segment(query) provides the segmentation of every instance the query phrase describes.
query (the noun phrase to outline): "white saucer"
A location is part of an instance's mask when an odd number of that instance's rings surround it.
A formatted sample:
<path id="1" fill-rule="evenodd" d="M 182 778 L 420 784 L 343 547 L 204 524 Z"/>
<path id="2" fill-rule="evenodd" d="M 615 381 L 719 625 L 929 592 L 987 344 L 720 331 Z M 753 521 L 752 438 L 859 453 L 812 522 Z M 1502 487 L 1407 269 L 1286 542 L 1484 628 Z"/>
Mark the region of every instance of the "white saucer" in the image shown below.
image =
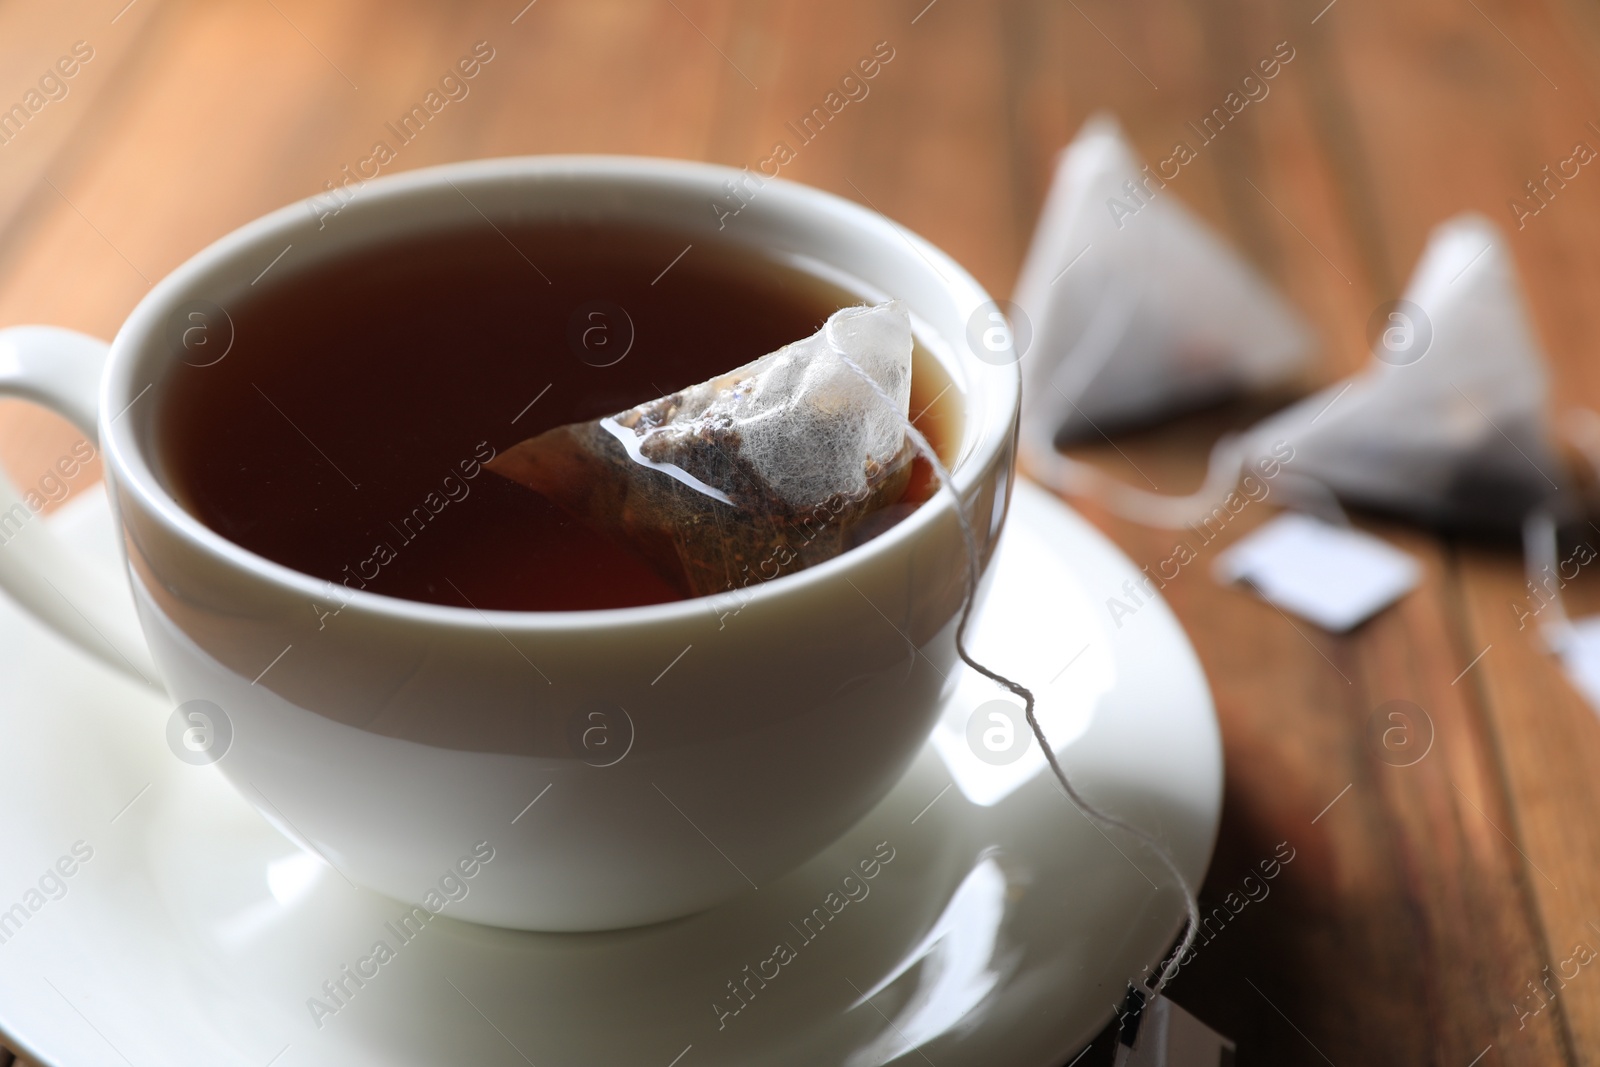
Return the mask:
<path id="1" fill-rule="evenodd" d="M 1105 1022 L 1128 981 L 1162 953 L 1178 927 L 1182 907 L 1156 859 L 1132 840 L 1106 837 L 1067 801 L 1035 748 L 999 767 L 980 760 L 966 741 L 973 710 L 1002 693 L 973 673 L 958 679 L 937 733 L 902 782 L 854 829 L 799 871 L 695 918 L 612 934 L 521 934 L 435 917 L 405 942 L 394 931 L 406 906 L 356 887 L 274 830 L 210 768 L 180 763 L 164 740 L 170 707 L 98 667 L 0 601 L 0 922 L 15 903 L 29 914 L 19 929 L 0 927 L 0 1026 L 8 1043 L 45 1064 L 197 1067 L 602 1064 L 684 1067 L 932 1062 L 941 1067 L 1058 1067 Z M 1083 520 L 1037 488 L 1019 483 L 974 651 L 1039 693 L 1042 720 L 1076 785 L 1096 803 L 1162 836 L 1195 886 L 1208 865 L 1221 803 L 1221 748 L 1209 693 L 1192 649 L 1165 605 L 1148 602 L 1116 629 L 1104 605 L 1137 570 Z M 308 1003 L 374 950 L 382 940 L 392 953 L 318 1028 Z M 68 534 L 110 546 L 105 502 L 97 494 L 56 520 Z M 63 856 L 71 877 L 45 877 Z"/>

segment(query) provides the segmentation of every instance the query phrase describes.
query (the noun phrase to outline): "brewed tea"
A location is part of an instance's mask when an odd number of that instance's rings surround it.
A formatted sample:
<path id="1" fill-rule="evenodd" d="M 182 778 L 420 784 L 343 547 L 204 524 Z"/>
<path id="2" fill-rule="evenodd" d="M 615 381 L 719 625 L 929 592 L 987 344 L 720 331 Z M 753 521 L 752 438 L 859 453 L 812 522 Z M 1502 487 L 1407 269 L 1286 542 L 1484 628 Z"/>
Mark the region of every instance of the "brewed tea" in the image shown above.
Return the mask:
<path id="1" fill-rule="evenodd" d="M 681 390 L 814 333 L 833 311 L 863 302 L 861 296 L 785 262 L 711 241 L 627 225 L 575 222 L 488 226 L 413 238 L 295 269 L 292 255 L 226 308 L 234 339 L 225 359 L 205 367 L 175 360 L 161 415 L 163 476 L 181 503 L 216 532 L 270 560 L 350 588 L 441 604 L 505 610 L 579 610 L 657 603 L 684 596 L 643 558 L 596 534 L 543 496 L 485 471 L 484 464 L 519 442 L 557 426 L 590 420 Z M 944 459 L 959 434 L 955 391 L 941 365 L 919 345 L 914 353 L 910 413 Z M 904 493 L 858 536 L 877 533 L 908 513 L 936 487 L 920 458 Z"/>

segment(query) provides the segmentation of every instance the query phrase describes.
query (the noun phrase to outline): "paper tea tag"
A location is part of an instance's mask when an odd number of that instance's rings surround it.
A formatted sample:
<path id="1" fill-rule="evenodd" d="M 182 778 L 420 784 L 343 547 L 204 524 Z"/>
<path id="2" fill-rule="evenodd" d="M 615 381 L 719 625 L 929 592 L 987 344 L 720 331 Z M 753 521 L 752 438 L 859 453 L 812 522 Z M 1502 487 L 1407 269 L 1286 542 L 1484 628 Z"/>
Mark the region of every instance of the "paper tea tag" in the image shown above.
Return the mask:
<path id="1" fill-rule="evenodd" d="M 1414 559 L 1377 537 L 1352 528 L 1335 526 L 1299 513 L 1286 513 L 1268 522 L 1219 555 L 1214 566 L 1215 576 L 1224 583 L 1245 581 L 1270 602 L 1335 633 L 1343 633 L 1390 605 L 1418 584 L 1421 569 Z"/>
<path id="2" fill-rule="evenodd" d="M 1235 1043 L 1220 1035 L 1164 996 L 1157 996 L 1131 1016 L 1124 1016 L 1116 1047 L 1113 1067 L 1232 1067 L 1235 1061 Z M 1130 992 L 1133 996 L 1143 1000 L 1143 995 Z"/>
<path id="3" fill-rule="evenodd" d="M 1589 616 L 1573 620 L 1566 632 L 1558 654 L 1569 680 L 1594 709 L 1600 712 L 1600 616 Z"/>

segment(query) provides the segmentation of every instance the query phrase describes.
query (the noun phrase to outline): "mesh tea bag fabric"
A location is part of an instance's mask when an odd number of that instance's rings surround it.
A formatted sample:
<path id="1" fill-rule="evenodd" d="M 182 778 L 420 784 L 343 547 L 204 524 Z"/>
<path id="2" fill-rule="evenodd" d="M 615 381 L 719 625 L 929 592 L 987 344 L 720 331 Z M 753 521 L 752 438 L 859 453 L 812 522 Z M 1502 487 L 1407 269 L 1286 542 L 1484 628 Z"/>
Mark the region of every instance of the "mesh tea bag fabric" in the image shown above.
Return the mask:
<path id="1" fill-rule="evenodd" d="M 1148 421 L 1221 398 L 1241 389 L 1268 387 L 1296 377 L 1315 348 L 1311 332 L 1270 286 L 1181 202 L 1157 168 L 1143 167 L 1114 119 L 1101 115 L 1091 118 L 1062 154 L 1015 291 L 1015 301 L 1031 323 L 1033 340 L 1024 357 L 1023 436 L 1035 452 L 1115 425 Z"/>
<path id="2" fill-rule="evenodd" d="M 1390 309 L 1373 347 L 1373 359 L 1363 371 L 1264 420 L 1246 435 L 1243 451 L 1247 459 L 1265 455 L 1275 442 L 1287 442 L 1294 452 L 1287 469 L 1323 484 L 1346 503 L 1376 508 L 1439 527 L 1516 530 L 1535 507 L 1556 493 L 1565 476 L 1546 422 L 1547 376 L 1544 358 L 1527 317 L 1508 250 L 1498 230 L 1482 216 L 1465 213 L 1436 226 L 1402 300 Z"/>
<path id="3" fill-rule="evenodd" d="M 905 432 L 911 382 L 912 336 L 908 312 L 899 302 L 836 311 L 817 333 L 708 381 L 605 418 L 554 428 L 502 452 L 487 468 L 538 492 L 598 532 L 634 550 L 688 595 L 707 595 L 757 582 L 832 558 L 849 546 L 851 534 L 874 512 L 899 500 L 908 484 L 914 453 Z"/>

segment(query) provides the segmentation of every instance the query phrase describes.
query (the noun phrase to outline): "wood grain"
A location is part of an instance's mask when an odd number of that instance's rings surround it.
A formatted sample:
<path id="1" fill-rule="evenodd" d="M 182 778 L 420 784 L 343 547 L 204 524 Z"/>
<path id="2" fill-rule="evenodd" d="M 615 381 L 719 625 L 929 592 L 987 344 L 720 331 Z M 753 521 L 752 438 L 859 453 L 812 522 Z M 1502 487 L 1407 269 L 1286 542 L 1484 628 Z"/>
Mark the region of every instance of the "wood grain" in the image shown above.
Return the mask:
<path id="1" fill-rule="evenodd" d="M 753 167 L 879 41 L 895 50 L 866 95 L 802 145 L 783 174 L 873 206 L 944 247 L 998 295 L 1009 294 L 1057 153 L 1092 112 L 1111 110 L 1147 157 L 1159 158 L 1263 56 L 1288 41 L 1296 55 L 1259 100 L 1166 189 L 1231 239 L 1310 319 L 1325 347 L 1306 389 L 1360 367 L 1371 308 L 1400 292 L 1432 226 L 1460 210 L 1479 210 L 1509 232 L 1533 317 L 1551 358 L 1556 406 L 1600 405 L 1600 306 L 1600 172 L 1586 169 L 1520 230 L 1506 202 L 1580 139 L 1600 147 L 1600 13 L 1583 0 L 1420 0 L 1380 5 L 1353 0 L 1073 0 L 908 0 L 894 3 L 575 0 L 464 4 L 203 0 L 31 0 L 0 8 L 0 102 L 18 95 L 74 40 L 93 41 L 97 58 L 0 156 L 0 325 L 45 321 L 108 337 L 153 282 L 213 239 L 269 209 L 322 190 L 477 40 L 497 51 L 470 91 L 401 152 L 395 171 L 466 158 L 528 152 L 622 152 L 679 156 Z M 1370 516 L 1357 520 L 1421 560 L 1426 580 L 1402 604 L 1346 637 L 1328 636 L 1210 578 L 1215 553 L 1272 514 L 1271 501 L 1251 508 L 1164 592 L 1192 637 L 1215 690 L 1228 764 L 1223 832 L 1203 899 L 1213 907 L 1283 841 L 1297 852 L 1270 894 L 1214 935 L 1173 986 L 1174 998 L 1240 1041 L 1239 1064 L 1600 1064 L 1600 978 L 1577 978 L 1535 1015 L 1515 1007 L 1578 940 L 1600 947 L 1599 724 L 1510 606 L 1524 593 L 1516 548 L 1451 541 Z M 1211 440 L 1269 410 L 1249 401 L 1077 450 L 1119 477 L 1178 493 L 1199 484 Z M 69 428 L 17 403 L 0 404 L 0 460 L 15 482 L 32 485 L 77 437 Z M 1433 746 L 1411 767 L 1386 763 L 1370 738 L 1370 718 L 1391 699 L 1424 709 Z M 1174 536 L 1129 525 L 1084 502 L 1081 508 L 1140 564 L 1168 556 Z M 1600 610 L 1600 581 L 1586 575 L 1568 595 Z"/>

